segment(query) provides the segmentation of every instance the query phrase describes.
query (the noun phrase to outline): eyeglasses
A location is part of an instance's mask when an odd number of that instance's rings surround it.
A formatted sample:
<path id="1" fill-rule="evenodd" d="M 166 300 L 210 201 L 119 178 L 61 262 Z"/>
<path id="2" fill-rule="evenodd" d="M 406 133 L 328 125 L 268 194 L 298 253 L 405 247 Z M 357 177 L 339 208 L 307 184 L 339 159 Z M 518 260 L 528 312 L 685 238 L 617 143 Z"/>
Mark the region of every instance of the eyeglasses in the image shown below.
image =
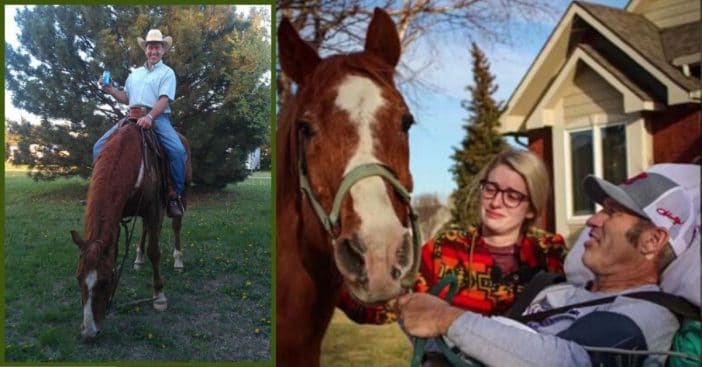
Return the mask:
<path id="1" fill-rule="evenodd" d="M 485 180 L 480 180 L 480 188 L 483 198 L 490 200 L 494 198 L 498 193 L 502 193 L 502 203 L 508 208 L 515 208 L 528 198 L 528 195 L 525 194 L 512 189 L 500 189 L 497 183 Z"/>

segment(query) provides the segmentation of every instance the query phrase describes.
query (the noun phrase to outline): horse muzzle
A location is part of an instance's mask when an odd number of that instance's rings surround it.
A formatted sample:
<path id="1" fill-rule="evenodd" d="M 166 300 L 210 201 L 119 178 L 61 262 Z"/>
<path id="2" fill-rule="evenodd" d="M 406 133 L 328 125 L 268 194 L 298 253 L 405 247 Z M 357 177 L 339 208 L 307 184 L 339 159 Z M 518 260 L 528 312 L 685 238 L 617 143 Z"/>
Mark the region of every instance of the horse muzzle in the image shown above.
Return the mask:
<path id="1" fill-rule="evenodd" d="M 414 284 L 415 273 L 412 261 L 414 250 L 409 232 L 405 230 L 388 238 L 386 232 L 384 238 L 363 237 L 358 234 L 348 235 L 342 235 L 334 241 L 335 256 L 337 267 L 345 280 L 346 286 L 354 298 L 364 303 L 371 304 L 384 302 L 398 296 Z M 407 278 L 411 278 L 411 282 L 407 282 Z"/>
<path id="2" fill-rule="evenodd" d="M 90 321 L 91 322 L 82 322 L 80 326 L 80 330 L 81 338 L 84 340 L 88 340 L 92 339 L 96 337 L 100 334 L 101 330 L 100 329 L 94 322 Z"/>

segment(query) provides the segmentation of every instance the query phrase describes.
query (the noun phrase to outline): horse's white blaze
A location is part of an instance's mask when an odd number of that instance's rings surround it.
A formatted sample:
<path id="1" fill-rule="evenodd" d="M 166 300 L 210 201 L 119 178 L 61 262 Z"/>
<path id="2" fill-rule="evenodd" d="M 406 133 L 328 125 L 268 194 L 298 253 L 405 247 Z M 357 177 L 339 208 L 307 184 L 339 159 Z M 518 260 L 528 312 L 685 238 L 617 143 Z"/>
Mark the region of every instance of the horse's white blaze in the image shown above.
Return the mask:
<path id="1" fill-rule="evenodd" d="M 339 86 L 335 105 L 349 114 L 350 121 L 356 125 L 359 138 L 359 143 L 356 151 L 352 156 L 345 169 L 345 173 L 347 173 L 356 166 L 367 163 L 379 163 L 374 153 L 374 140 L 372 134 L 372 126 L 375 121 L 375 115 L 377 111 L 385 102 L 381 94 L 380 88 L 368 78 L 356 76 L 348 76 Z"/>
<path id="2" fill-rule="evenodd" d="M 376 122 L 376 113 L 386 102 L 382 96 L 380 88 L 368 78 L 356 76 L 348 76 L 339 86 L 335 105 L 349 114 L 350 121 L 356 125 L 359 141 L 356 150 L 350 159 L 345 169 L 345 174 L 361 164 L 374 163 L 380 163 L 374 152 L 375 140 L 373 134 L 373 126 Z M 386 245 L 383 239 L 394 238 L 401 238 L 408 231 L 401 224 L 394 211 L 383 180 L 379 177 L 375 176 L 360 180 L 350 188 L 350 194 L 353 200 L 354 209 L 361 220 L 360 232 L 364 239 L 366 244 L 371 246 L 375 244 Z M 368 267 L 372 267 L 375 259 L 386 258 L 387 254 L 369 249 Z"/>
<path id="3" fill-rule="evenodd" d="M 92 310 L 93 289 L 97 281 L 97 274 L 96 270 L 91 270 L 88 274 L 85 279 L 85 284 L 88 290 L 88 297 L 83 309 L 83 322 L 84 328 L 83 332 L 85 335 L 94 336 L 97 332 L 97 326 L 96 326 Z"/>

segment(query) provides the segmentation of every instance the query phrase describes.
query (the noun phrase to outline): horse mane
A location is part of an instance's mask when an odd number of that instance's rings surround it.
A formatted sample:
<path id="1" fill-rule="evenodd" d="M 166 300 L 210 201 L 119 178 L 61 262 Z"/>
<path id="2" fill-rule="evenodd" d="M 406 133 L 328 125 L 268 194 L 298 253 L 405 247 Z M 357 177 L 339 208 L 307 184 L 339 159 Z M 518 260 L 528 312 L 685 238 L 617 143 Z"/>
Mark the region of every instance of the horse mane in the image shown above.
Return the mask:
<path id="1" fill-rule="evenodd" d="M 134 187 L 141 159 L 141 141 L 137 127 L 131 123 L 114 132 L 105 144 L 95 163 L 88 193 L 88 197 L 84 220 L 84 238 L 89 241 L 101 239 L 111 244 L 116 239 L 119 228 L 118 224 L 124 207 Z"/>
<path id="2" fill-rule="evenodd" d="M 81 250 L 82 261 L 79 261 L 76 273 L 79 274 L 85 273 L 89 269 L 96 269 L 100 272 L 101 278 L 105 277 L 106 273 L 109 273 L 112 269 L 113 261 L 108 261 L 105 265 L 107 266 L 97 266 L 101 264 L 100 259 L 104 256 L 104 252 L 108 245 L 102 240 L 97 240 L 92 242 L 91 242 Z M 109 257 L 106 259 L 110 260 Z"/>

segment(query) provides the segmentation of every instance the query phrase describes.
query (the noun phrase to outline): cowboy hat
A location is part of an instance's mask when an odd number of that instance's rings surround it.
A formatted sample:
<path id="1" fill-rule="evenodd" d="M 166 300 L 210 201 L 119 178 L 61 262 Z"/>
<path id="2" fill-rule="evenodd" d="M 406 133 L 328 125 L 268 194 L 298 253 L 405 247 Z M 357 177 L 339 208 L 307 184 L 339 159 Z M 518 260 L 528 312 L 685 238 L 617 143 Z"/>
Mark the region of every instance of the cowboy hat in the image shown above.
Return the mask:
<path id="1" fill-rule="evenodd" d="M 163 44 L 165 51 L 169 50 L 172 44 L 172 37 L 168 36 L 169 37 L 163 37 L 161 31 L 157 29 L 151 29 L 147 34 L 146 39 L 140 38 L 142 37 L 137 37 L 137 41 L 140 47 L 144 49 L 148 43 L 153 42 L 159 42 Z"/>

